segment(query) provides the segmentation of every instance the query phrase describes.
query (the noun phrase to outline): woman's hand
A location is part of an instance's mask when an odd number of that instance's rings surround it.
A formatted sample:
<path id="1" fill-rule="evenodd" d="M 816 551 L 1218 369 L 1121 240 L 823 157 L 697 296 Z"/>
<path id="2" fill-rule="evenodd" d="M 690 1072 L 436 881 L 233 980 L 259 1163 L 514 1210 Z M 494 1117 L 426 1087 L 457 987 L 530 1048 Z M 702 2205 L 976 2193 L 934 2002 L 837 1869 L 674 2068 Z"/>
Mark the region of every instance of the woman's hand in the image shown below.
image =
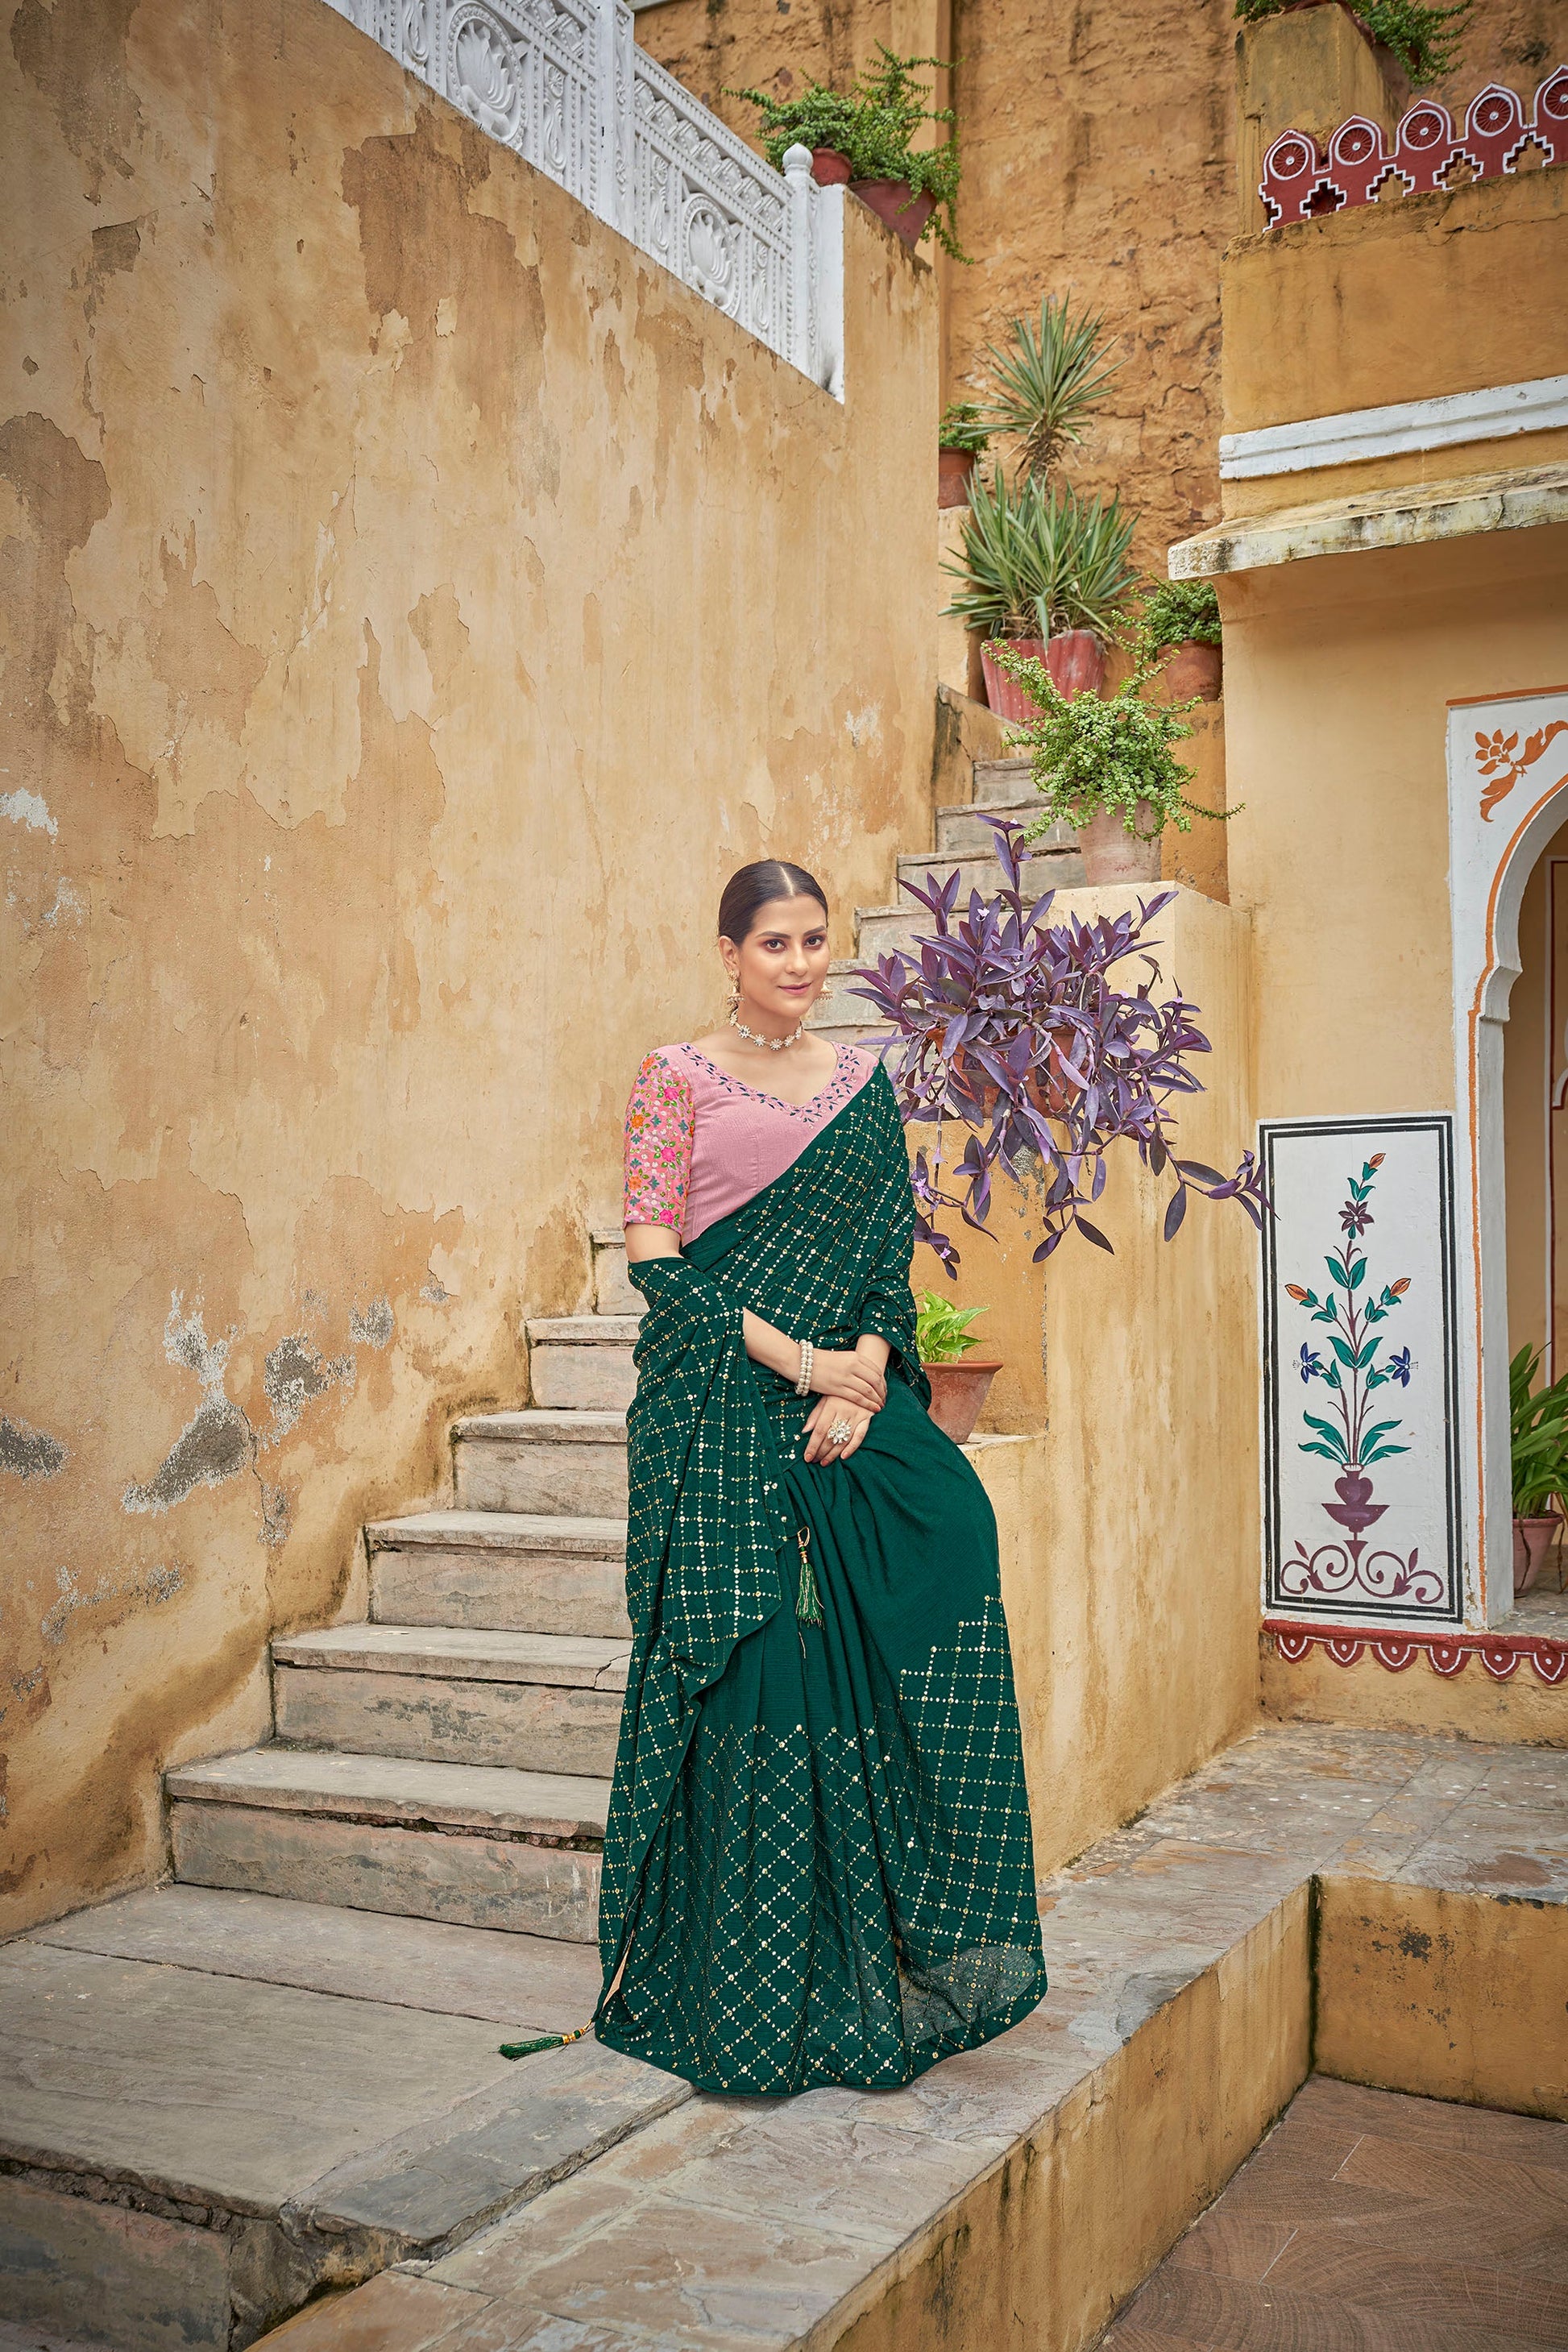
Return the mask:
<path id="1" fill-rule="evenodd" d="M 813 1353 L 810 1390 L 823 1401 L 837 1401 L 868 1415 L 885 1404 L 887 1392 L 886 1374 L 863 1353 L 854 1350 L 831 1350 L 816 1347 Z"/>
<path id="2" fill-rule="evenodd" d="M 854 1409 L 829 1394 L 820 1397 L 803 1424 L 807 1438 L 803 1458 L 806 1462 L 832 1463 L 844 1461 L 858 1448 L 871 1423 L 871 1412 Z M 830 1443 L 829 1432 L 839 1423 L 850 1423 L 850 1434 L 840 1444 Z"/>

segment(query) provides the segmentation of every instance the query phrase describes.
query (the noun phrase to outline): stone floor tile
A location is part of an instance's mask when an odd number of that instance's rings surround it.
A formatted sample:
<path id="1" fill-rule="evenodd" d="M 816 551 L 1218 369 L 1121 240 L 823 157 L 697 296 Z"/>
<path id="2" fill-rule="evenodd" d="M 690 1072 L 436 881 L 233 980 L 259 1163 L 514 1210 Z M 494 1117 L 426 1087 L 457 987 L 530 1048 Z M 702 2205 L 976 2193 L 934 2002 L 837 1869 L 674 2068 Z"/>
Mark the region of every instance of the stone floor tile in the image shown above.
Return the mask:
<path id="1" fill-rule="evenodd" d="M 571 2030 L 593 2011 L 603 1979 L 596 1948 L 533 1936 L 358 1911 L 264 1895 L 175 1885 L 139 1891 L 32 1932 L 29 1942 L 171 1965 L 437 2012 L 487 2019 L 510 2027 L 518 2036 Z"/>
<path id="2" fill-rule="evenodd" d="M 455 2347 L 462 2339 L 452 2332 L 484 2315 L 486 2298 L 398 2271 L 387 2271 L 359 2288 L 316 2301 L 266 2339 L 280 2352 L 436 2352 L 436 2347 Z"/>
<path id="3" fill-rule="evenodd" d="M 457 2273 L 514 2299 L 519 2307 L 609 2328 L 624 2327 L 692 2352 L 782 2352 L 864 2278 L 868 2260 L 866 2243 L 829 2230 L 661 2197 L 628 2198 L 624 2191 L 593 2229 L 574 2229 L 568 2245 L 558 2242 L 548 2210 L 560 2192 L 551 2192 L 431 2273 L 451 2282 Z"/>

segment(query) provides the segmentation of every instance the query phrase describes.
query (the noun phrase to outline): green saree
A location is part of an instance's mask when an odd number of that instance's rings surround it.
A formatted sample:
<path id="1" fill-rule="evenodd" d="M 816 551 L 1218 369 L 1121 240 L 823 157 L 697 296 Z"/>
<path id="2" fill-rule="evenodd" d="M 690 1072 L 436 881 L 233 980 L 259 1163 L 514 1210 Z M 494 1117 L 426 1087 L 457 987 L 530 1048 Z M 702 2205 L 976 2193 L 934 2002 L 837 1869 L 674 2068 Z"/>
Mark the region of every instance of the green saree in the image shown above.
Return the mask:
<path id="1" fill-rule="evenodd" d="M 595 2021 L 599 2039 L 713 2092 L 784 2094 L 824 2084 L 894 2086 L 1017 2022 L 1046 1991 L 1022 1753 L 990 1500 L 966 1456 L 928 1418 L 930 1386 L 917 1359 L 910 1276 L 914 1219 L 904 1135 L 888 1074 L 879 1068 L 780 1176 L 671 1257 L 635 1264 L 630 1277 L 648 1300 L 635 1353 L 639 1383 L 627 1416 L 630 1486 L 626 1591 L 635 1637 L 605 1840 L 599 1931 L 605 1989 Z M 877 1331 L 889 1342 L 887 1402 L 847 1461 L 805 1464 L 801 1426 L 814 1402 L 744 1353 L 742 1307 L 828 1349 Z"/>

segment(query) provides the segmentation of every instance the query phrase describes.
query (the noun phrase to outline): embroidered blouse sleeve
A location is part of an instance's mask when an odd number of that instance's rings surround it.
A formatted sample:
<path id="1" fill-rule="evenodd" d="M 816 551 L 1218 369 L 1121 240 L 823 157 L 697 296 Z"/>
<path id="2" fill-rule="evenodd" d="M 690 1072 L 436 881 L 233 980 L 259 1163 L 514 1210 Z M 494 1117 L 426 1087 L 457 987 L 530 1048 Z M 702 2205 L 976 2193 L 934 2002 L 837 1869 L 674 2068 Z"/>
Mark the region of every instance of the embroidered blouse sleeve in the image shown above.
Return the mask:
<path id="1" fill-rule="evenodd" d="M 693 1091 L 689 1080 L 657 1049 L 645 1057 L 637 1071 L 627 1105 L 624 1125 L 625 1185 L 624 1224 L 637 1222 L 681 1227 L 689 1176 L 695 1125 Z"/>

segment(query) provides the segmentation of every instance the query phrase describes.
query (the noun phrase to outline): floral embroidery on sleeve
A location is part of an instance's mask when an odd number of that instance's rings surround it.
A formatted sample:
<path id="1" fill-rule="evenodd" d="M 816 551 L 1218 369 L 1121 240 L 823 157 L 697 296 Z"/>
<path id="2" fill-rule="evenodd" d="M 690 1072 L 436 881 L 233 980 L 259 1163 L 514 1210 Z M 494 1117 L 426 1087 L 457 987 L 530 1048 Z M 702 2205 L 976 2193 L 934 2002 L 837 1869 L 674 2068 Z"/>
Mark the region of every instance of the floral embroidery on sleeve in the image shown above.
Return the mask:
<path id="1" fill-rule="evenodd" d="M 695 1122 L 691 1083 L 657 1050 L 645 1056 L 634 1082 L 624 1122 L 625 1164 L 625 1202 L 623 1223 L 650 1223 L 680 1228 L 689 1175 Z"/>

